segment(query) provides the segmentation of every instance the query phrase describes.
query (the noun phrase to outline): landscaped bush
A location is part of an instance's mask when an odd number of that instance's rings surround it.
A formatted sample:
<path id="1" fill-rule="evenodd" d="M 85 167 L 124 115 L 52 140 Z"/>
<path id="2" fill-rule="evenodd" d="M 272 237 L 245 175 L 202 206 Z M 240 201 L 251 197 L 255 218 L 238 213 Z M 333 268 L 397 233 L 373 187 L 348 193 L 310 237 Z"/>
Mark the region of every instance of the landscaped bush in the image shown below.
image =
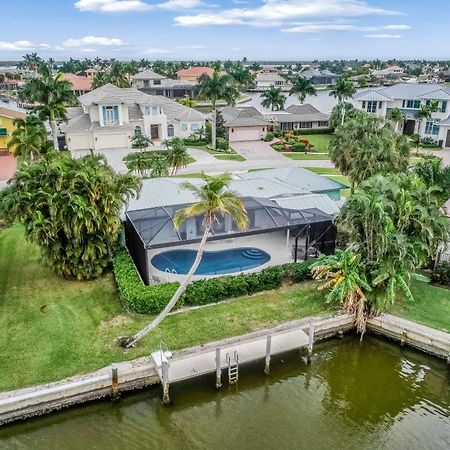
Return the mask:
<path id="1" fill-rule="evenodd" d="M 285 145 L 283 144 L 274 144 L 273 143 L 272 148 L 277 151 L 283 152 L 285 148 Z"/>
<path id="2" fill-rule="evenodd" d="M 306 152 L 311 151 L 314 147 L 309 140 L 301 137 L 301 135 L 297 135 L 292 132 L 284 132 L 283 137 L 271 146 L 276 150 L 284 152 Z"/>
<path id="3" fill-rule="evenodd" d="M 265 139 L 266 142 L 269 142 L 273 140 L 274 138 L 275 137 L 273 132 L 267 132 Z"/>
<path id="4" fill-rule="evenodd" d="M 420 135 L 418 134 L 414 134 L 410 136 L 410 140 L 412 145 L 418 145 L 420 142 Z"/>
<path id="5" fill-rule="evenodd" d="M 292 151 L 295 152 L 305 152 L 307 148 L 307 146 L 302 142 L 296 142 L 292 144 L 291 143 Z"/>
<path id="6" fill-rule="evenodd" d="M 326 134 L 332 134 L 333 132 L 331 128 L 307 128 L 305 129 L 298 129 L 293 132 L 297 135 L 307 135 Z"/>
<path id="7" fill-rule="evenodd" d="M 229 150 L 229 144 L 227 140 L 219 137 L 216 141 L 216 146 L 218 150 L 222 150 L 225 151 Z"/>
<path id="8" fill-rule="evenodd" d="M 198 139 L 190 138 L 186 138 L 182 140 L 186 146 L 202 146 L 210 144 L 208 143 L 210 142 L 206 139 Z"/>
<path id="9" fill-rule="evenodd" d="M 300 263 L 292 263 L 267 268 L 258 273 L 243 274 L 204 279 L 191 283 L 177 305 L 185 304 L 193 306 L 214 303 L 227 299 L 256 293 L 281 287 L 283 283 L 299 283 L 308 279 L 313 259 Z M 120 296 L 129 308 L 139 313 L 156 313 L 162 310 L 169 301 L 178 287 L 178 283 L 165 283 L 147 286 L 143 284 L 135 266 L 127 250 L 122 248 L 117 253 L 114 259 L 114 273 Z"/>
<path id="10" fill-rule="evenodd" d="M 450 263 L 446 262 L 440 262 L 442 263 L 438 264 L 434 271 L 432 275 L 432 282 L 447 286 L 450 286 Z"/>
<path id="11" fill-rule="evenodd" d="M 440 146 L 437 141 L 429 137 L 424 139 L 420 142 L 420 146 L 423 148 L 440 148 Z"/>

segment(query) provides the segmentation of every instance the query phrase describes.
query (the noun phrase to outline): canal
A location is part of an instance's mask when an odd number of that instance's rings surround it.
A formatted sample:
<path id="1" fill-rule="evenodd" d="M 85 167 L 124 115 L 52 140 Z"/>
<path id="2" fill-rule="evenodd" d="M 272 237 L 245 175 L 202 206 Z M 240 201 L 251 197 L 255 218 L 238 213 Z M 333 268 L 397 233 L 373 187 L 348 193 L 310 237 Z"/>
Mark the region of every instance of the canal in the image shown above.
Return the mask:
<path id="1" fill-rule="evenodd" d="M 171 386 L 172 407 L 163 407 L 160 402 L 160 387 L 155 387 L 124 396 L 119 402 L 101 401 L 48 416 L 0 428 L 0 446 L 1 450 L 22 449 L 151 449 L 303 449 L 450 449 L 450 397 L 449 370 L 446 363 L 415 351 L 371 336 L 366 336 L 362 344 L 356 337 L 350 336 L 341 341 L 329 341 L 316 345 L 312 363 L 309 367 L 296 353 L 273 359 L 270 376 L 264 377 L 261 363 L 242 368 L 238 386 L 214 389 L 214 377 Z"/>

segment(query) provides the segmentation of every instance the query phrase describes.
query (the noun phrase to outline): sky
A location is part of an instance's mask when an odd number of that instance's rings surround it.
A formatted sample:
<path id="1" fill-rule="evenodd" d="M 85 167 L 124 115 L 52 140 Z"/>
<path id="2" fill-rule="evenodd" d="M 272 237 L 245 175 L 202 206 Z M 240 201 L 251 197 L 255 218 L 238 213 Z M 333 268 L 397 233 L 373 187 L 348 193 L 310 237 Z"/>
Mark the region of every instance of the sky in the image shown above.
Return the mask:
<path id="1" fill-rule="evenodd" d="M 398 58 L 450 59 L 450 0 L 182 0 L 16 0 L 11 2 L 7 17 L 0 28 L 0 60 L 17 59 L 26 53 L 35 52 L 45 58 L 52 57 L 57 60 L 73 58 L 113 57 L 119 59 L 213 60 L 217 59 L 282 60 Z"/>

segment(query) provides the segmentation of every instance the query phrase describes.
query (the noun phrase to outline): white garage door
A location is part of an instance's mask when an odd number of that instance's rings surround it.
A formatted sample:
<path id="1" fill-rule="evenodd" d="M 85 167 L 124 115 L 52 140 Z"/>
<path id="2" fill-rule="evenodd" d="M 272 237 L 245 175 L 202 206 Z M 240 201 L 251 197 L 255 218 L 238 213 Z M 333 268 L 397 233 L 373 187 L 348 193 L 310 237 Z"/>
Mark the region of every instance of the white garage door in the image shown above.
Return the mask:
<path id="1" fill-rule="evenodd" d="M 234 129 L 234 131 L 230 136 L 230 141 L 251 141 L 260 140 L 260 129 L 258 128 L 243 128 L 241 129 Z"/>
<path id="2" fill-rule="evenodd" d="M 128 136 L 125 132 L 120 134 L 107 134 L 103 135 L 101 134 L 97 135 L 96 147 L 99 151 L 101 149 L 120 148 L 125 148 L 129 147 Z"/>

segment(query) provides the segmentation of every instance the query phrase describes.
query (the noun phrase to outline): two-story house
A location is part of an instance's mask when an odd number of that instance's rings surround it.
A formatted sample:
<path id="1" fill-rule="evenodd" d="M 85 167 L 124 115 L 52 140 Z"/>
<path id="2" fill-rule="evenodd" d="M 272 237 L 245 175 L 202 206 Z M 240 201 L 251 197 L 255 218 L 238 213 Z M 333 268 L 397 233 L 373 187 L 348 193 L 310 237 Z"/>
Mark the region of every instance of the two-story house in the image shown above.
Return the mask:
<path id="1" fill-rule="evenodd" d="M 111 84 L 107 84 L 99 88 L 79 97 L 80 107 L 70 109 L 68 123 L 61 128 L 66 137 L 66 143 L 69 150 L 106 150 L 118 148 L 130 148 L 133 137 L 142 133 L 149 136 L 156 144 L 173 137 L 187 138 L 196 130 L 205 125 L 205 115 L 191 108 L 186 107 L 172 100 L 159 95 L 155 96 L 146 94 L 134 88 L 119 88 Z"/>
<path id="2" fill-rule="evenodd" d="M 255 82 L 256 86 L 256 90 L 260 91 L 264 91 L 269 89 L 273 87 L 281 88 L 283 90 L 287 89 L 288 85 L 286 80 L 282 76 L 277 73 L 271 72 L 260 72 L 256 74 Z"/>
<path id="3" fill-rule="evenodd" d="M 193 81 L 170 79 L 155 72 L 149 69 L 150 70 L 145 70 L 138 73 L 132 77 L 132 85 L 143 92 L 152 95 L 162 95 L 169 98 L 182 98 L 187 96 L 192 98 L 194 98 L 197 84 Z"/>
<path id="4" fill-rule="evenodd" d="M 418 133 L 422 139 L 431 138 L 445 147 L 450 147 L 450 88 L 444 85 L 432 84 L 403 83 L 387 87 L 375 89 L 369 89 L 358 92 L 354 97 L 355 107 L 386 119 L 389 109 L 398 108 L 404 114 L 404 120 L 397 125 L 397 131 L 402 134 L 410 135 Z M 430 118 L 417 118 L 417 113 L 422 107 L 437 102 L 438 110 L 432 113 Z"/>
<path id="5" fill-rule="evenodd" d="M 20 119 L 25 120 L 27 115 L 23 112 L 7 108 L 0 107 L 0 155 L 7 155 L 9 152 L 7 146 L 13 132 L 17 128 L 13 121 L 16 119 Z M 12 148 L 10 152 L 14 153 L 14 148 Z"/>

